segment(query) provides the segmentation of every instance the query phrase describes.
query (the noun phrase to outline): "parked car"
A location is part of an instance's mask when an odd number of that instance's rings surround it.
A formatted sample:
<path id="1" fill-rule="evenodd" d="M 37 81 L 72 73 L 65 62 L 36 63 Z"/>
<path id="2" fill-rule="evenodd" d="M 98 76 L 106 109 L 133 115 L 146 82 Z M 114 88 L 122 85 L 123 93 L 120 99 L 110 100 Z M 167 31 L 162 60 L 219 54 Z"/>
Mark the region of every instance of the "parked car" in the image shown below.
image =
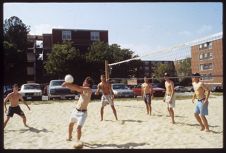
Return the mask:
<path id="1" fill-rule="evenodd" d="M 212 88 L 211 91 L 214 92 L 223 92 L 223 86 L 216 86 Z"/>
<path id="2" fill-rule="evenodd" d="M 158 97 L 163 97 L 165 94 L 165 89 L 160 87 L 156 84 L 152 84 L 153 90 L 153 96 Z M 134 97 L 141 96 L 141 84 L 139 84 L 132 89 L 134 93 Z"/>
<path id="3" fill-rule="evenodd" d="M 95 95 L 95 93 L 97 90 L 97 85 L 93 85 L 92 88 L 92 94 L 91 99 L 98 99 L 102 96 L 102 92 L 101 89 L 99 95 Z"/>
<path id="4" fill-rule="evenodd" d="M 132 90 L 126 85 L 122 83 L 113 83 L 112 85 L 112 89 L 116 98 L 119 97 L 134 97 L 134 95 L 133 90 Z"/>
<path id="5" fill-rule="evenodd" d="M 186 88 L 183 86 L 175 86 L 174 88 L 175 92 L 188 92 L 187 88 Z"/>
<path id="6" fill-rule="evenodd" d="M 193 86 L 186 86 L 188 87 L 184 87 L 186 88 L 188 92 L 194 92 Z"/>
<path id="7" fill-rule="evenodd" d="M 3 86 L 3 92 L 4 98 L 10 93 L 13 91 L 12 87 L 8 86 Z"/>
<path id="8" fill-rule="evenodd" d="M 28 84 L 23 84 L 21 87 L 21 88 L 19 92 L 22 96 L 24 100 L 41 100 L 42 98 L 42 94 L 41 85 L 37 83 L 26 83 Z"/>
<path id="9" fill-rule="evenodd" d="M 76 92 L 71 91 L 69 88 L 63 87 L 62 86 L 62 85 L 64 81 L 65 80 L 51 80 L 48 87 L 47 92 L 48 97 L 50 100 L 53 99 L 57 98 L 62 99 L 75 99 Z"/>

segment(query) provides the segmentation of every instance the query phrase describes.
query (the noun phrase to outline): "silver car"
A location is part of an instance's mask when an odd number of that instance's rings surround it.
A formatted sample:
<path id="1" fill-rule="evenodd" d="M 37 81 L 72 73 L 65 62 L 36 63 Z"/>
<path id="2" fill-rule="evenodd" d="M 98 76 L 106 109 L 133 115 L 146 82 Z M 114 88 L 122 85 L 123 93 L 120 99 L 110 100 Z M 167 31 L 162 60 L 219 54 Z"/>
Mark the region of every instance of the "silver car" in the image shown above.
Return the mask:
<path id="1" fill-rule="evenodd" d="M 114 93 L 115 97 L 134 97 L 134 93 L 133 90 L 132 90 L 126 85 L 122 83 L 113 83 L 112 85 L 112 89 Z"/>

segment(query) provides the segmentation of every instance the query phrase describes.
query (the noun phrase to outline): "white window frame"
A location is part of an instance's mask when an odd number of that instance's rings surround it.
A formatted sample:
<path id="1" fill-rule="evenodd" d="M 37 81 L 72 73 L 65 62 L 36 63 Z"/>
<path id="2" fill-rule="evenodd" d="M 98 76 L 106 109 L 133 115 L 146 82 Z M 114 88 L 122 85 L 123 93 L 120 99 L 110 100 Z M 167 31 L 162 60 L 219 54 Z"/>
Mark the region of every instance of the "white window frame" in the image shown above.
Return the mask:
<path id="1" fill-rule="evenodd" d="M 65 40 L 71 40 L 71 33 L 72 35 L 71 31 L 67 30 L 63 30 L 65 31 L 62 31 L 62 38 L 63 42 Z"/>
<path id="2" fill-rule="evenodd" d="M 90 40 L 93 41 L 99 41 L 100 39 L 100 32 L 96 31 L 91 31 L 90 34 Z"/>
<path id="3" fill-rule="evenodd" d="M 202 60 L 203 60 L 203 54 L 202 52 L 199 56 L 199 59 Z"/>

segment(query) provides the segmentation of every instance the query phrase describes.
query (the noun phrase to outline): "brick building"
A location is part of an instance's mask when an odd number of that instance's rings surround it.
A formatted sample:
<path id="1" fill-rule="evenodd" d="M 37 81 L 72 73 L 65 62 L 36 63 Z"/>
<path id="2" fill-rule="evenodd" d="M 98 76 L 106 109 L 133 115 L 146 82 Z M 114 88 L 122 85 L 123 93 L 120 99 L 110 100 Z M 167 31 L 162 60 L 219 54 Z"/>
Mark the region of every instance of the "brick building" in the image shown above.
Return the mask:
<path id="1" fill-rule="evenodd" d="M 191 53 L 192 57 L 191 62 L 192 69 L 192 73 L 197 72 L 201 74 L 202 78 L 203 81 L 209 84 L 223 84 L 223 53 L 222 42 L 222 38 L 220 39 L 212 40 L 207 42 L 203 42 L 199 44 L 192 46 Z"/>
<path id="2" fill-rule="evenodd" d="M 44 50 L 46 53 L 50 52 L 54 44 L 60 44 L 66 41 L 70 41 L 74 47 L 78 49 L 83 53 L 86 51 L 87 51 L 88 47 L 90 47 L 93 42 L 98 41 L 102 41 L 106 43 L 108 43 L 108 31 L 106 30 L 93 30 L 75 29 L 52 29 L 52 34 L 43 34 L 43 44 Z"/>
<path id="3" fill-rule="evenodd" d="M 30 45 L 27 49 L 27 82 L 35 82 L 39 83 L 41 82 L 45 82 L 44 73 L 43 60 L 44 62 L 47 58 L 47 54 L 51 52 L 54 45 L 55 44 L 60 44 L 66 41 L 70 41 L 75 48 L 80 50 L 81 53 L 85 53 L 90 46 L 91 46 L 93 42 L 100 41 L 107 43 L 108 43 L 108 31 L 106 30 L 95 30 L 73 29 L 52 29 L 52 33 L 50 34 L 34 35 L 28 35 L 27 37 Z M 37 41 L 41 41 L 41 46 L 37 46 Z M 42 56 L 40 59 L 40 55 Z"/>

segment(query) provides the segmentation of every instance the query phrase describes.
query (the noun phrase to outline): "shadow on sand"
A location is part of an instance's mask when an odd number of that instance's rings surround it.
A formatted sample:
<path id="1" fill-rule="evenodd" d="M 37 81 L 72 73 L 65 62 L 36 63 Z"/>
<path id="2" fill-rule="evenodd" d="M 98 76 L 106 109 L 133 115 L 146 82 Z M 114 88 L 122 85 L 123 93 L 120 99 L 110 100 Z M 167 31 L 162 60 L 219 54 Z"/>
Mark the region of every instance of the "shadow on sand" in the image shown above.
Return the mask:
<path id="1" fill-rule="evenodd" d="M 194 126 L 199 127 L 200 125 L 196 123 L 195 124 L 185 123 L 180 122 L 176 122 L 176 125 L 180 125 L 187 126 L 196 127 Z M 210 129 L 210 133 L 219 134 L 223 133 L 223 131 L 218 132 L 220 131 L 215 131 Z M 210 128 L 214 128 L 219 127 L 218 125 L 209 125 Z"/>
<path id="2" fill-rule="evenodd" d="M 6 130 L 6 132 L 13 132 L 20 131 L 20 133 L 24 133 L 28 131 L 38 133 L 43 132 L 48 133 L 49 132 L 53 132 L 51 131 L 50 131 L 44 128 L 43 129 L 39 129 L 29 126 L 24 129 L 16 130 Z"/>
<path id="3" fill-rule="evenodd" d="M 111 149 L 109 148 L 116 149 L 132 149 L 132 148 L 146 145 L 150 145 L 147 143 L 134 143 L 118 144 L 95 144 L 97 143 L 92 144 L 84 142 L 84 146 L 88 147 L 89 148 L 104 148 L 102 149 L 106 148 Z"/>

